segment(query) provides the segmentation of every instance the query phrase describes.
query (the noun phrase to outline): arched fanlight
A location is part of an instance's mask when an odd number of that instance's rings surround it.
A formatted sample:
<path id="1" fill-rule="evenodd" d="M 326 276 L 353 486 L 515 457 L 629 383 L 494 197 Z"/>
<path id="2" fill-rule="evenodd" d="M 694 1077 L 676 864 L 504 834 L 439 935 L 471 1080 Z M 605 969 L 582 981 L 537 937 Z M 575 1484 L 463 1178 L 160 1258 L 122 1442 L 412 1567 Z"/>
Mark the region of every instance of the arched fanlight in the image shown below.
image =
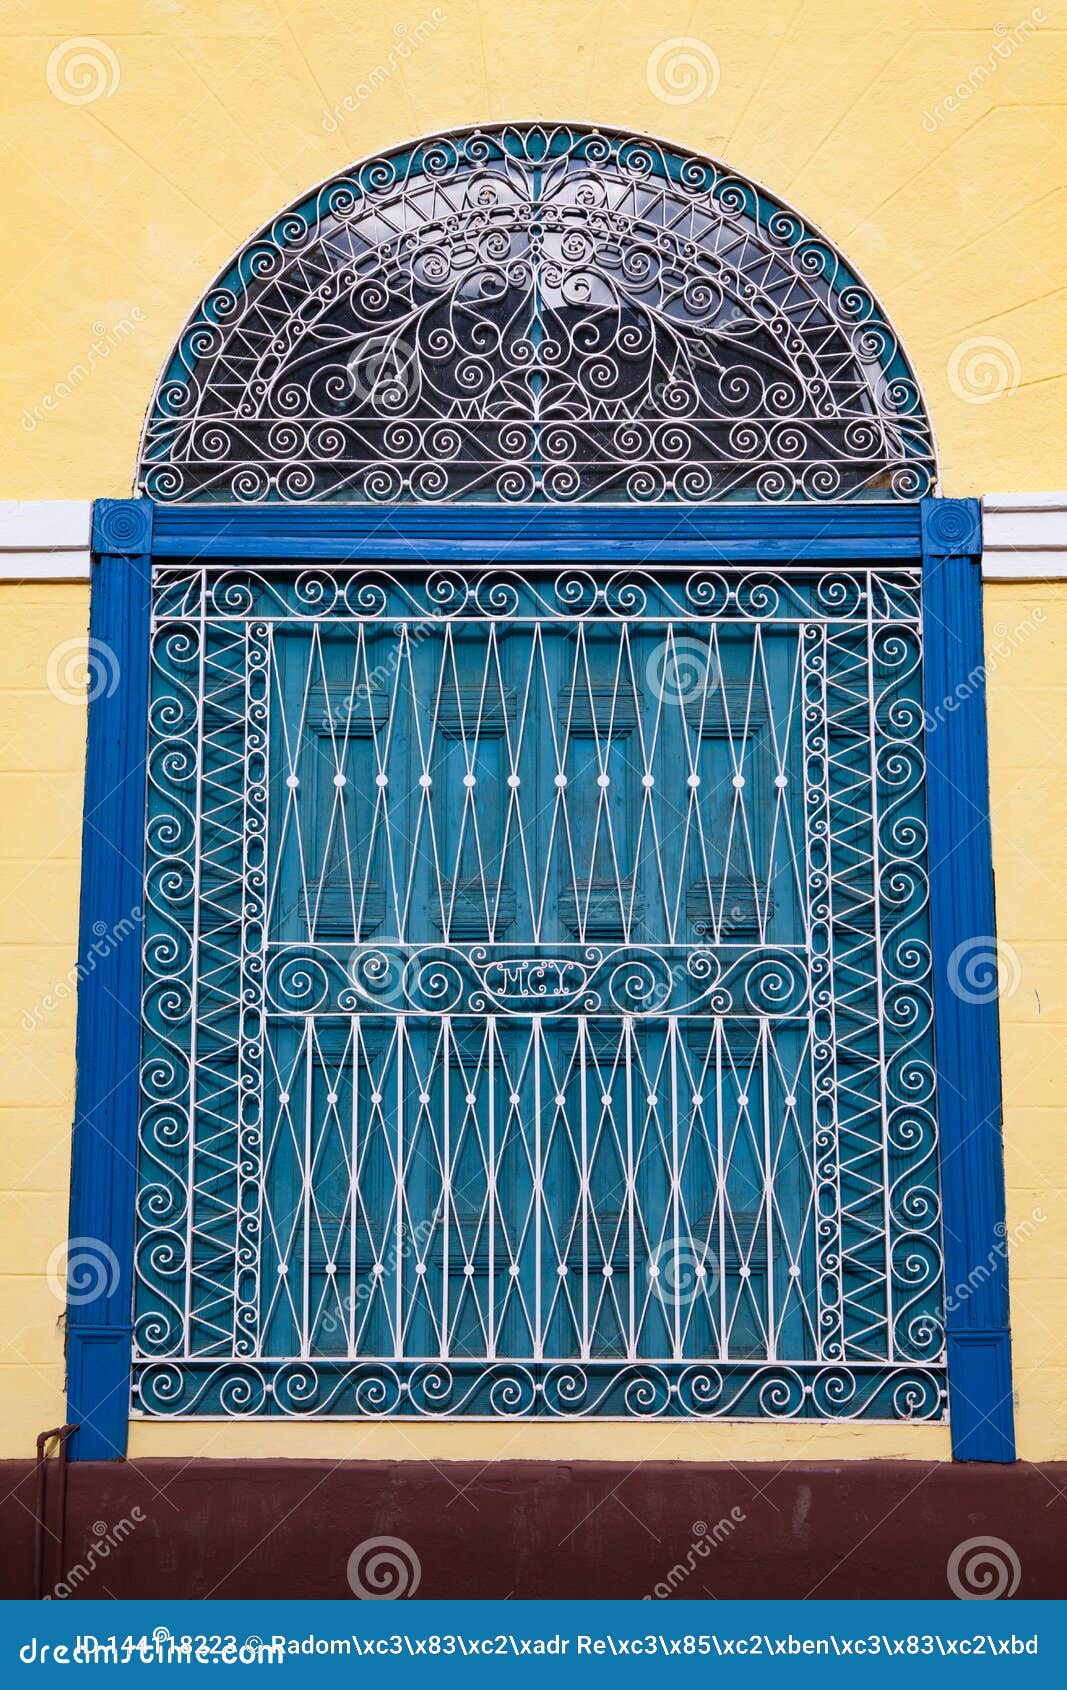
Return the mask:
<path id="1" fill-rule="evenodd" d="M 917 499 L 930 490 L 936 474 L 932 435 L 914 375 L 880 305 L 830 244 L 793 212 L 716 163 L 645 138 L 562 124 L 493 127 L 434 137 L 354 167 L 287 210 L 246 246 L 193 313 L 159 382 L 140 447 L 138 490 L 162 501 L 649 501 Z"/>

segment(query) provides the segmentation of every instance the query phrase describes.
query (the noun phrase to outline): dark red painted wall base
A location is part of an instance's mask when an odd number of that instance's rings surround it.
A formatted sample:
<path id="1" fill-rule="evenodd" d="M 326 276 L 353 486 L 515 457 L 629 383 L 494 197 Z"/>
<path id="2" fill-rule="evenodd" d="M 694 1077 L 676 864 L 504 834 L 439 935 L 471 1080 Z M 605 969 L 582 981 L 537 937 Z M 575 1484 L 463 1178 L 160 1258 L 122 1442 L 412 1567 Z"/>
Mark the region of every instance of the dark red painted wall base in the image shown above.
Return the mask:
<path id="1" fill-rule="evenodd" d="M 453 1464 L 278 1461 L 150 1461 L 70 1466 L 63 1545 L 58 1540 L 56 1467 L 52 1465 L 44 1589 L 86 1597 L 352 1598 L 347 1571 L 352 1550 L 374 1537 L 402 1538 L 419 1560 L 419 1598 L 635 1598 L 658 1591 L 690 1599 L 770 1597 L 949 1597 L 946 1563 L 962 1541 L 993 1536 L 1011 1548 L 1021 1567 L 1018 1597 L 1067 1597 L 1067 1465 L 997 1467 L 890 1462 L 831 1465 L 560 1464 L 532 1463 Z M 0 1579 L 6 1596 L 32 1595 L 35 1490 L 31 1463 L 0 1462 Z"/>

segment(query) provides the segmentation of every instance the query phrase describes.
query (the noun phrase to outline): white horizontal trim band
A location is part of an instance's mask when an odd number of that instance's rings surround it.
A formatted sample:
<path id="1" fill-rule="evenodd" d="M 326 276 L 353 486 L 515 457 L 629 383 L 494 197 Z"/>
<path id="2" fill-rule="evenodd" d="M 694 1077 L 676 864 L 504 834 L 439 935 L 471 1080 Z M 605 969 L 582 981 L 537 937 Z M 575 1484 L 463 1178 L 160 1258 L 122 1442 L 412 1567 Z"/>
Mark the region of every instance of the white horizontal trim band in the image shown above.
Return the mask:
<path id="1" fill-rule="evenodd" d="M 79 581 L 89 579 L 92 501 L 0 501 L 0 580 L 10 581 L 25 580 Z"/>
<path id="2" fill-rule="evenodd" d="M 990 493 L 982 496 L 983 513 L 991 513 L 1022 511 L 1067 511 L 1067 492 L 1023 492 L 1019 493 Z"/>
<path id="3" fill-rule="evenodd" d="M 983 498 L 983 578 L 990 580 L 1067 579 L 1067 493 L 1030 493 L 989 494 Z"/>
<path id="4" fill-rule="evenodd" d="M 10 500 L 0 502 L 0 551 L 64 550 L 85 550 L 90 546 L 92 502 L 87 500 L 71 501 L 30 501 Z"/>
<path id="5" fill-rule="evenodd" d="M 90 554 L 88 550 L 12 551 L 0 547 L 0 580 L 9 582 L 44 581 L 62 582 L 87 581 L 90 575 Z"/>

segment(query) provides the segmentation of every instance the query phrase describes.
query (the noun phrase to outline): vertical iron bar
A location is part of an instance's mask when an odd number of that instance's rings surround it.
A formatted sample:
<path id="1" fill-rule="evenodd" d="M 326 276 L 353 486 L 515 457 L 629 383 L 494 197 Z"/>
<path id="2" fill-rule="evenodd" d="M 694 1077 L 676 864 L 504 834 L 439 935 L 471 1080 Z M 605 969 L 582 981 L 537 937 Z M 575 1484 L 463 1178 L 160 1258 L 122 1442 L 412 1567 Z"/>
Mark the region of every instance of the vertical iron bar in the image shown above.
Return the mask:
<path id="1" fill-rule="evenodd" d="M 405 1344 L 403 1313 L 403 1243 L 406 1183 L 405 1156 L 405 1065 L 406 1017 L 399 1013 L 396 1018 L 395 1052 L 397 1096 L 395 1208 L 395 1297 L 394 1301 L 395 1321 L 394 1352 L 398 1360 L 403 1356 Z"/>
<path id="2" fill-rule="evenodd" d="M 543 1206 L 545 1201 L 541 1111 L 541 1065 L 543 1060 L 542 1041 L 542 1017 L 538 1014 L 532 1018 L 532 1045 L 534 1076 L 534 1138 L 533 1183 L 534 1248 L 535 1257 L 534 1288 L 535 1321 L 534 1344 L 534 1360 L 540 1362 L 544 1358 L 544 1345 L 542 1287 Z"/>
<path id="3" fill-rule="evenodd" d="M 496 1072 L 495 1055 L 495 1017 L 491 1015 L 486 1020 L 486 1032 L 488 1063 L 488 1115 L 487 1128 L 488 1138 L 487 1167 L 488 1281 L 487 1290 L 487 1327 L 489 1360 L 496 1360 L 495 1244 L 497 1196 L 496 1187 L 496 1128 L 495 1105 Z"/>
<path id="4" fill-rule="evenodd" d="M 628 1360 L 637 1360 L 635 1229 L 636 1173 L 634 1158 L 633 1105 L 633 1017 L 625 1016 L 623 1026 L 626 1101 L 627 1189 L 626 1202 L 627 1216 L 628 1278 L 629 1287 L 628 1306 Z"/>
<path id="5" fill-rule="evenodd" d="M 578 1019 L 580 1090 L 580 1192 L 582 1279 L 581 1292 L 581 1332 L 580 1347 L 581 1359 L 588 1360 L 590 1351 L 589 1336 L 588 1240 L 589 1200 L 588 1138 L 587 1115 L 586 1019 L 583 1014 Z"/>
<path id="6" fill-rule="evenodd" d="M 760 1056 L 760 1078 L 765 1174 L 765 1234 L 768 1361 L 778 1360 L 777 1328 L 777 1301 L 774 1277 L 775 1265 L 773 1214 L 774 1200 L 774 1173 L 775 1161 L 771 1137 L 769 1079 L 769 1022 L 767 1016 L 760 1016 L 758 1046 Z"/>
<path id="7" fill-rule="evenodd" d="M 450 1222 L 452 1206 L 451 1121 L 450 1108 L 450 1046 L 452 1035 L 451 1017 L 446 1015 L 442 1019 L 441 1043 L 442 1057 L 442 1248 L 441 1313 L 442 1359 L 448 1360 L 450 1353 L 449 1309 L 450 1267 Z"/>

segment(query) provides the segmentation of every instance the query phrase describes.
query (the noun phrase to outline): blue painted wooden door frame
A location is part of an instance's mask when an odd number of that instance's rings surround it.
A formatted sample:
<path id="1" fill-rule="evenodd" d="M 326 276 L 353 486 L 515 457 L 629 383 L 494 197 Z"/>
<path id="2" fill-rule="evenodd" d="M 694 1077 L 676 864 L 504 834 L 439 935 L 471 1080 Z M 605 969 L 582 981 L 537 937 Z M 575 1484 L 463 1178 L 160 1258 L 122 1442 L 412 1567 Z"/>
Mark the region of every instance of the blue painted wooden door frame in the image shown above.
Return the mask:
<path id="1" fill-rule="evenodd" d="M 125 1455 L 129 1406 L 140 1011 L 140 957 L 137 937 L 112 942 L 140 917 L 145 805 L 150 577 L 153 558 L 458 559 L 751 562 L 923 561 L 931 909 L 948 1316 L 949 1393 L 954 1455 L 960 1460 L 1014 1460 L 996 998 L 954 990 L 961 948 L 995 935 L 989 814 L 980 576 L 981 532 L 977 502 L 929 499 L 918 506 L 861 504 L 846 507 L 560 508 L 170 507 L 144 500 L 96 501 L 90 639 L 113 654 L 119 681 L 90 702 L 83 848 L 76 1098 L 70 1239 L 90 1240 L 103 1265 L 91 1298 L 71 1288 L 67 1333 L 69 1418 L 81 1426 L 70 1447 L 74 1459 L 115 1459 Z"/>

